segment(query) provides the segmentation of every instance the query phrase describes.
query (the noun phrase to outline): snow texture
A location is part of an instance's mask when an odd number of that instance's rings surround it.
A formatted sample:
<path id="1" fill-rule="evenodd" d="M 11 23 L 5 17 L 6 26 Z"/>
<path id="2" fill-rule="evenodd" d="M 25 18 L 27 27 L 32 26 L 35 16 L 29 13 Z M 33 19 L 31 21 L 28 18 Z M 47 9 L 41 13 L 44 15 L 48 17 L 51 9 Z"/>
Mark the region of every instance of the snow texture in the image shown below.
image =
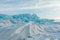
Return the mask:
<path id="1" fill-rule="evenodd" d="M 10 15 L 0 14 L 0 40 L 60 40 L 60 22 L 54 22 L 54 20 L 50 19 L 41 19 L 35 14 L 26 14 L 14 15 Z"/>

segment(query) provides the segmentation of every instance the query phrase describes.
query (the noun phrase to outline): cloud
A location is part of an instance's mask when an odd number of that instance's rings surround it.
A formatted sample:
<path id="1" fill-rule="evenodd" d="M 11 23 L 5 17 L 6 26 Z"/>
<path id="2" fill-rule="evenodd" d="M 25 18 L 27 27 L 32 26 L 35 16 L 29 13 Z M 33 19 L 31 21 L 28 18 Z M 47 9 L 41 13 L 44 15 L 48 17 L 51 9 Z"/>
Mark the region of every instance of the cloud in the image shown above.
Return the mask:
<path id="1" fill-rule="evenodd" d="M 5 1 L 3 0 L 3 2 L 2 3 L 0 3 L 0 9 L 4 10 L 4 9 L 7 9 L 7 10 L 13 10 L 14 9 L 15 10 L 15 9 L 40 9 L 40 8 L 47 8 L 47 7 L 60 7 L 60 1 L 40 1 L 38 0 L 38 1 L 37 0 L 32 0 L 30 1 L 30 0 L 24 0 L 24 1 L 23 0 L 15 0 L 15 1 L 14 0 L 5 0 Z M 1 2 L 1 0 L 0 1 Z M 10 2 L 10 3 L 9 3 Z M 11 2 L 12 2 L 12 3 Z M 16 2 L 17 2 L 17 3 Z M 13 3 L 14 3 L 14 4 Z M 16 3 L 16 4 L 15 3 Z M 5 11 L 6 11 L 6 10 Z"/>
<path id="2" fill-rule="evenodd" d="M 36 6 L 37 0 L 0 0 L 0 11 L 11 11 L 24 9 L 32 9 L 33 8 L 34 10 L 35 6 L 34 8 L 35 4 Z"/>

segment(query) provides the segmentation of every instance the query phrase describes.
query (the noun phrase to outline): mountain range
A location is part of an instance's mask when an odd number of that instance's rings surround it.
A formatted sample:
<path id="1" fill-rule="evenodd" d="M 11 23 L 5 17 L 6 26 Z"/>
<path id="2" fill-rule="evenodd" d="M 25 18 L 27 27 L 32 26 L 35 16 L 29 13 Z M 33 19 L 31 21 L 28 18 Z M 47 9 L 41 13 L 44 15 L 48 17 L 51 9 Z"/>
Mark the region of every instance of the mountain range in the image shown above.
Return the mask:
<path id="1" fill-rule="evenodd" d="M 40 19 L 40 17 L 39 17 L 35 14 L 24 14 L 14 15 L 10 15 L 0 14 L 0 40 L 45 40 L 46 38 L 55 39 L 60 39 L 60 22 L 55 22 L 55 20 L 51 19 Z"/>

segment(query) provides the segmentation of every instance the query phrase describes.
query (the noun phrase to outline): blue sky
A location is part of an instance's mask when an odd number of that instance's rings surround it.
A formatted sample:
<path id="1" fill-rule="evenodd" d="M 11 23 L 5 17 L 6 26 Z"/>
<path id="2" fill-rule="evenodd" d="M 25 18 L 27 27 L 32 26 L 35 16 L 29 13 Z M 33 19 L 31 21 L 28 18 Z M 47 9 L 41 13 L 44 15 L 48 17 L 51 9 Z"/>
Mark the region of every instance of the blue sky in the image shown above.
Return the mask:
<path id="1" fill-rule="evenodd" d="M 0 0 L 0 14 L 6 14 L 11 15 L 24 13 L 28 13 L 32 14 L 35 13 L 36 14 L 41 18 L 55 19 L 60 19 L 60 0 Z"/>

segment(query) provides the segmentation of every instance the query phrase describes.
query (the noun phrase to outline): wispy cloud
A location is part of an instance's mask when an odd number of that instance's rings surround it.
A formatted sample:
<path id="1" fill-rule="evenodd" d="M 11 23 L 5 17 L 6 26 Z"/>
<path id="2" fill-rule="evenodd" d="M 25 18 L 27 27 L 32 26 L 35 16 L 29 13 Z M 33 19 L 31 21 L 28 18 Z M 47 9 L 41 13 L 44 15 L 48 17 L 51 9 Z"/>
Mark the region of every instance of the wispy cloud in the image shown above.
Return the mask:
<path id="1" fill-rule="evenodd" d="M 19 9 L 17 10 L 21 9 L 19 10 L 24 9 L 37 9 L 50 7 L 60 7 L 60 1 L 45 1 L 33 0 L 0 0 L 0 8 L 1 10 L 0 11 L 4 10 L 2 11 L 6 10 L 5 11 L 9 10 L 8 11 L 12 10 L 16 10 Z"/>

